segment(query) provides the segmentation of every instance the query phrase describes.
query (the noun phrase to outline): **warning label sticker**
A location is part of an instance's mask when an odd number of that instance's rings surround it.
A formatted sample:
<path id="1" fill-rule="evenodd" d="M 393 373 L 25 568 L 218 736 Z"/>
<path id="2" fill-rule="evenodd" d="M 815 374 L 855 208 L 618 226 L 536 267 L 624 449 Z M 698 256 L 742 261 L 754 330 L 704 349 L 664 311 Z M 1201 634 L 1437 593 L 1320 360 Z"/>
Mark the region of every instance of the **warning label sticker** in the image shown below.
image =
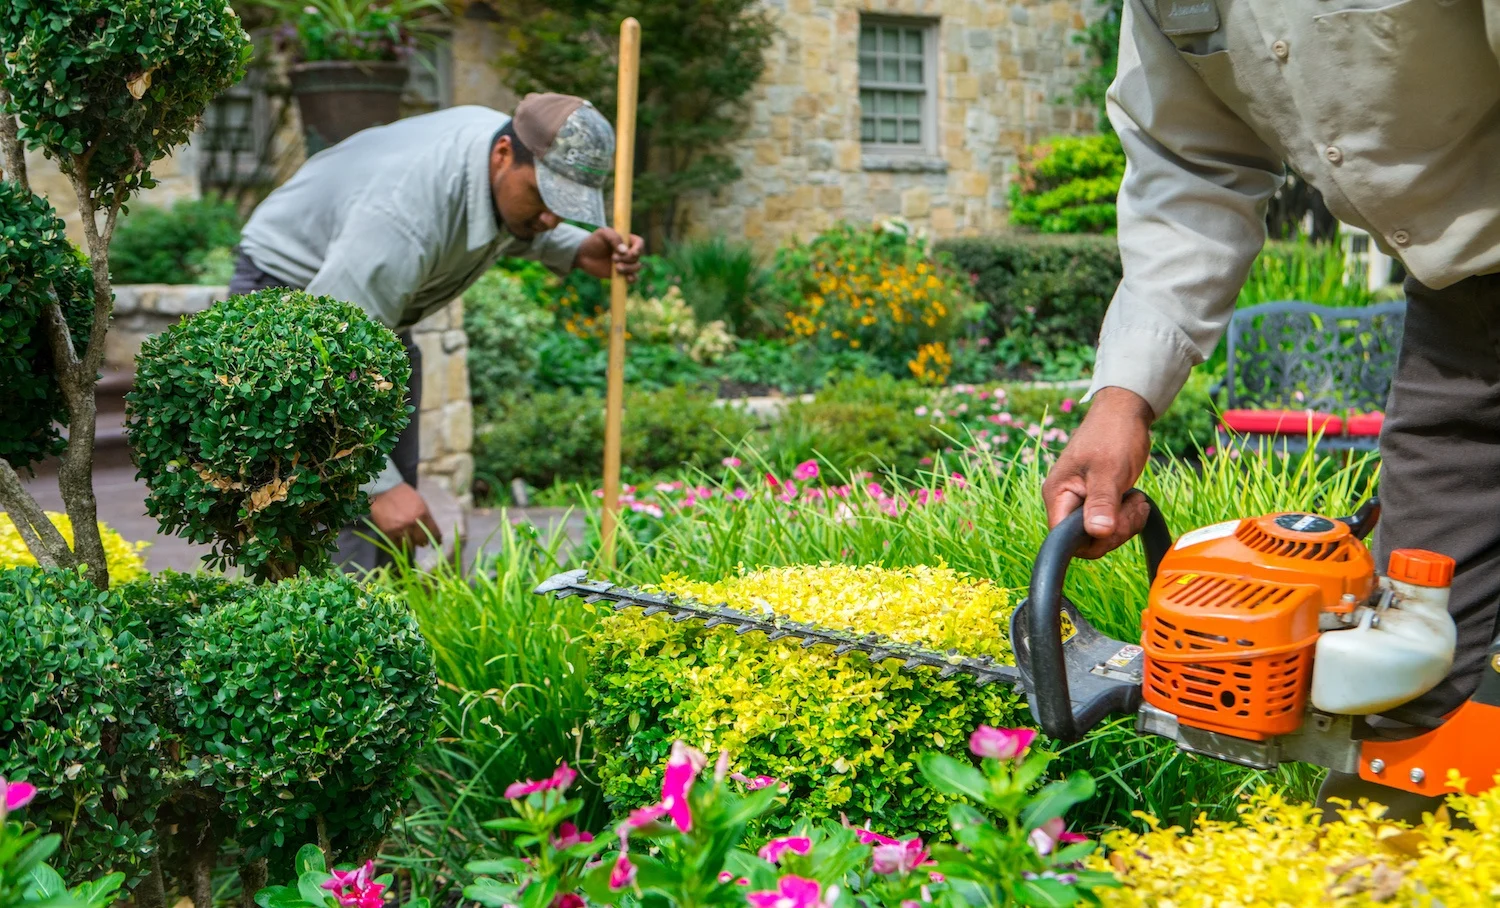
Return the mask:
<path id="1" fill-rule="evenodd" d="M 1184 534 L 1175 544 L 1174 549 L 1182 549 L 1186 547 L 1230 536 L 1237 530 L 1241 522 L 1240 520 L 1232 520 L 1198 529 Z"/>
<path id="2" fill-rule="evenodd" d="M 1135 645 L 1125 645 L 1103 664 L 1112 668 L 1124 669 L 1142 653 L 1142 647 Z"/>

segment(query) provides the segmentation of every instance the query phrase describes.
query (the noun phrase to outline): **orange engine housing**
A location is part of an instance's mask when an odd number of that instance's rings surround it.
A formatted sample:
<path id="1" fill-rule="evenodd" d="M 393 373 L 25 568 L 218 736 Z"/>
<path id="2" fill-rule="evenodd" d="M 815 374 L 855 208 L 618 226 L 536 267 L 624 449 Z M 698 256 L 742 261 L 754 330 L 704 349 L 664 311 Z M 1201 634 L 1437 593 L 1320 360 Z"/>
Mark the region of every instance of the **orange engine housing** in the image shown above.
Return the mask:
<path id="1" fill-rule="evenodd" d="M 1376 588 L 1375 561 L 1363 543 L 1340 521 L 1304 513 L 1282 513 L 1212 525 L 1184 535 L 1162 561 L 1142 619 L 1145 701 L 1176 716 L 1182 724 L 1255 741 L 1296 731 L 1302 721 L 1312 677 L 1312 665 L 1321 612 L 1347 612 L 1368 600 Z"/>

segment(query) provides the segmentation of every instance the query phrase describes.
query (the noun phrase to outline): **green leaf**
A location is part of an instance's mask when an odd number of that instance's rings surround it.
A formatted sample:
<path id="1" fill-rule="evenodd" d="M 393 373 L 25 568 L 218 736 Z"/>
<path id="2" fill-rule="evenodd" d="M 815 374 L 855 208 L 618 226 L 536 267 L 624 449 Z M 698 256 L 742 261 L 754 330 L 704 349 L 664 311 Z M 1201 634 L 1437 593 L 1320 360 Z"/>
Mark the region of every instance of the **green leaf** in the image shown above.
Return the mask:
<path id="1" fill-rule="evenodd" d="M 303 900 L 313 906 L 321 906 L 327 904 L 331 894 L 328 890 L 322 888 L 322 884 L 332 877 L 327 872 L 307 871 L 300 875 L 298 879 L 298 892 Z"/>
<path id="2" fill-rule="evenodd" d="M 1043 877 L 1033 880 L 1021 880 L 1015 887 L 1015 895 L 1022 904 L 1036 908 L 1069 908 L 1075 904 L 1078 898 L 1078 894 L 1074 887 L 1060 883 L 1056 880 Z"/>
<path id="3" fill-rule="evenodd" d="M 327 872 L 325 857 L 321 849 L 317 845 L 309 844 L 299 849 L 295 859 L 295 872 L 299 878 L 304 874 L 310 871 Z"/>
<path id="4" fill-rule="evenodd" d="M 554 878 L 534 879 L 521 895 L 520 908 L 549 908 L 557 891 L 558 881 Z"/>
<path id="5" fill-rule="evenodd" d="M 489 908 L 500 908 L 505 905 L 515 903 L 518 899 L 518 885 L 503 883 L 484 876 L 463 889 L 464 896 Z"/>
<path id="6" fill-rule="evenodd" d="M 518 818 L 506 818 L 497 820 L 488 821 L 482 824 L 484 828 L 497 831 L 526 832 L 532 830 L 532 824 L 526 820 Z"/>
<path id="7" fill-rule="evenodd" d="M 1080 773 L 1063 780 L 1051 783 L 1043 788 L 1022 811 L 1021 819 L 1027 831 L 1033 830 L 1051 820 L 1062 816 L 1073 806 L 1093 796 L 1097 787 L 1090 776 Z"/>
<path id="8" fill-rule="evenodd" d="M 467 864 L 465 868 L 468 872 L 478 875 L 485 874 L 497 875 L 502 874 L 518 874 L 523 873 L 528 869 L 526 864 L 520 859 L 515 857 L 505 857 L 503 858 L 477 861 Z"/>
<path id="9" fill-rule="evenodd" d="M 49 865 L 42 863 L 32 868 L 27 878 L 27 883 L 24 897 L 29 901 L 42 901 L 54 898 L 67 893 L 67 887 L 62 877 Z"/>
<path id="10" fill-rule="evenodd" d="M 291 887 L 277 885 L 264 888 L 255 893 L 255 902 L 262 908 L 292 908 L 293 902 L 288 900 L 295 900 L 295 904 L 304 904 L 297 890 Z"/>
<path id="11" fill-rule="evenodd" d="M 923 775 L 931 786 L 946 793 L 966 797 L 984 804 L 990 793 L 989 781 L 978 769 L 942 754 L 929 753 L 923 755 L 920 762 Z"/>

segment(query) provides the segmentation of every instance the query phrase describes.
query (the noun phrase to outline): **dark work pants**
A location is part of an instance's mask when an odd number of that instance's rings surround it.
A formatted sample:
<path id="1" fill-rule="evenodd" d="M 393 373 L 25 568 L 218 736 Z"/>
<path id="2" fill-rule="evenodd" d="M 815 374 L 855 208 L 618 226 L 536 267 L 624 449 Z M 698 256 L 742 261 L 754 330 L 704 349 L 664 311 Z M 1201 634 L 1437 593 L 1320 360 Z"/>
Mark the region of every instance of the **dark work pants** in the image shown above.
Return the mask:
<path id="1" fill-rule="evenodd" d="M 421 394 L 422 356 L 409 331 L 399 334 L 411 364 L 411 376 L 408 389 L 408 403 L 413 409 L 413 417 L 407 428 L 401 433 L 392 454 L 392 459 L 406 483 L 416 489 L 420 459 L 419 422 Z M 348 572 L 367 570 L 390 563 L 390 557 L 377 545 L 378 535 L 372 524 L 362 520 L 355 524 L 343 528 L 340 533 L 335 561 Z M 272 288 L 291 288 L 291 284 L 262 270 L 244 254 L 240 253 L 229 289 L 232 296 Z"/>
<path id="2" fill-rule="evenodd" d="M 1500 275 L 1473 277 L 1438 292 L 1407 279 L 1408 309 L 1403 340 L 1381 439 L 1382 460 L 1380 490 L 1383 512 L 1374 540 L 1377 565 L 1383 571 L 1393 548 L 1423 548 L 1451 556 L 1457 563 L 1449 609 L 1459 629 L 1453 672 L 1443 684 L 1406 707 L 1419 714 L 1439 718 L 1462 704 L 1477 687 L 1488 648 L 1500 632 Z M 1361 796 L 1389 806 L 1391 818 L 1415 821 L 1441 804 L 1443 799 L 1426 798 L 1362 781 L 1357 775 L 1330 773 L 1319 796 L 1327 818 L 1335 816 L 1325 799 L 1336 796 L 1357 803 Z M 1415 730 L 1383 722 L 1379 733 L 1396 737 L 1413 735 Z"/>

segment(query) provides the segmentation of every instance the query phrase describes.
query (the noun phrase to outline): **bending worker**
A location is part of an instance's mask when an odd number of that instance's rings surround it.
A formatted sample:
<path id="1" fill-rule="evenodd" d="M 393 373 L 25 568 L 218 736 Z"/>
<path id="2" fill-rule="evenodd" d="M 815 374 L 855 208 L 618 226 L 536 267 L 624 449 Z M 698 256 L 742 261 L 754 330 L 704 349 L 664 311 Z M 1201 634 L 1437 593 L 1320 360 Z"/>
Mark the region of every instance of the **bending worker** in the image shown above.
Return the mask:
<path id="1" fill-rule="evenodd" d="M 1408 271 L 1406 328 L 1381 439 L 1383 517 L 1375 540 L 1377 564 L 1384 565 L 1392 548 L 1431 548 L 1458 560 L 1450 607 L 1459 632 L 1452 676 L 1405 709 L 1425 717 L 1442 718 L 1474 692 L 1500 610 L 1500 61 L 1500 1 L 1476 0 L 1125 0 L 1118 73 L 1107 97 L 1108 112 L 1129 160 L 1118 203 L 1118 238 L 1125 273 L 1104 321 L 1092 387 L 1093 405 L 1043 485 L 1051 525 L 1082 506 L 1092 543 L 1083 555 L 1097 558 L 1141 530 L 1145 502 L 1121 499 L 1141 475 L 1148 456 L 1150 427 L 1219 341 L 1253 261 L 1264 244 L 1266 203 L 1283 181 L 1283 161 L 1320 191 L 1334 216 L 1368 231 Z M 1418 819 L 1438 802 L 1331 772 L 1319 800 L 1368 798 L 1390 806 L 1392 816 Z M 1382 735 L 1408 736 L 1415 730 L 1384 719 Z"/>
<path id="2" fill-rule="evenodd" d="M 356 304 L 376 320 L 398 331 L 412 360 L 411 402 L 420 413 L 421 356 L 406 329 L 460 295 L 502 256 L 536 259 L 560 275 L 575 269 L 607 279 L 615 266 L 633 281 L 644 242 L 635 235 L 627 242 L 606 225 L 602 189 L 613 166 L 614 134 L 609 122 L 584 99 L 556 94 L 532 94 L 521 101 L 513 117 L 481 106 L 456 107 L 363 131 L 314 156 L 256 209 L 243 231 L 240 256 L 230 290 L 235 295 L 273 287 L 299 288 Z M 384 472 L 364 490 L 371 495 L 370 524 L 396 544 L 421 545 L 440 535 L 427 504 L 417 491 L 418 417 L 415 413 Z M 385 559 L 364 528 L 350 527 L 341 532 L 338 560 L 347 567 L 373 568 Z M 563 221 L 568 220 L 599 227 L 591 233 Z"/>

